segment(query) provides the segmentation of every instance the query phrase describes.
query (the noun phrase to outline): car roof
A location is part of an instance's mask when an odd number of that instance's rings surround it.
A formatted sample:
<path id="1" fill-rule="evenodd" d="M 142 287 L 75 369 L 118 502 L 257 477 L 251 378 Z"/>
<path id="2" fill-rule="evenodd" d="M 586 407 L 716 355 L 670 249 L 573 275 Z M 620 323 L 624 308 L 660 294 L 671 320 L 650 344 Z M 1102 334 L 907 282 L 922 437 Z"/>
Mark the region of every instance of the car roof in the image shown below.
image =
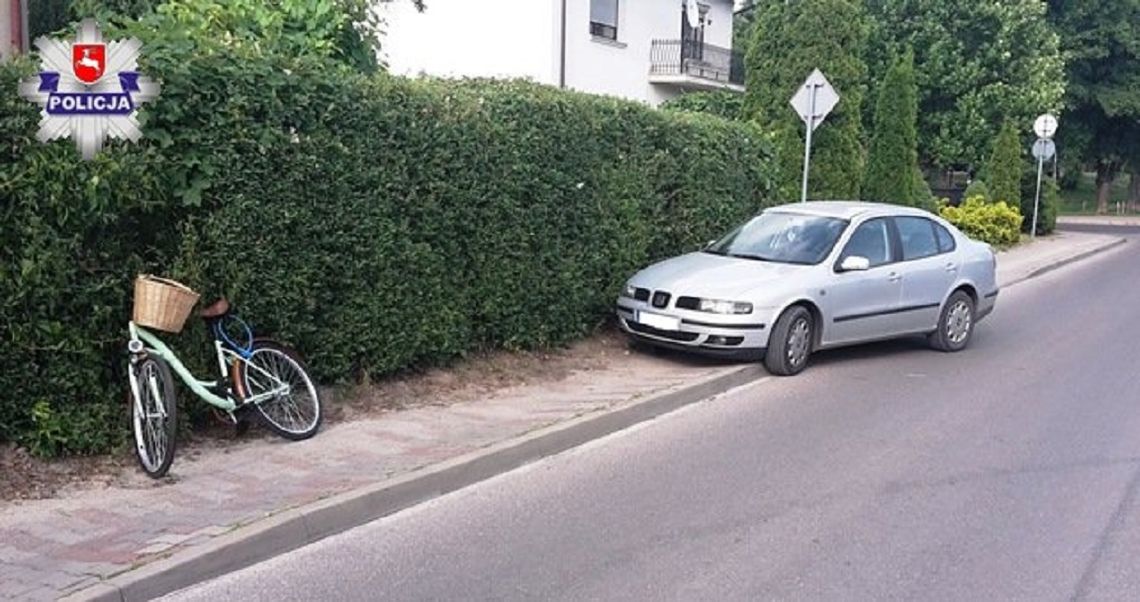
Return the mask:
<path id="1" fill-rule="evenodd" d="M 910 215 L 926 217 L 932 217 L 932 214 L 922 209 L 899 205 L 858 201 L 809 201 L 798 203 L 792 203 L 771 207 L 765 211 L 802 214 L 851 220 L 857 217 L 887 215 Z"/>

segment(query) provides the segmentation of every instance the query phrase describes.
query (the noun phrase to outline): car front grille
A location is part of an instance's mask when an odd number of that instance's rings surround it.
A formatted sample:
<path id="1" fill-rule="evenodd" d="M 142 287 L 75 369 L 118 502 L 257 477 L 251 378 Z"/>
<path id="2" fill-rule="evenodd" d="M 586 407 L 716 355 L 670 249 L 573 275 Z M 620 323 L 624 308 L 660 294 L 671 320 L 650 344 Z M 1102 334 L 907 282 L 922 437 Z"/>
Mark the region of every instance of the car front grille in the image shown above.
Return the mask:
<path id="1" fill-rule="evenodd" d="M 697 333 L 674 331 L 661 330 L 656 328 L 632 321 L 627 321 L 628 327 L 635 332 L 642 334 L 650 335 L 675 341 L 688 342 L 695 341 L 700 335 Z"/>
<path id="2" fill-rule="evenodd" d="M 662 291 L 656 291 L 652 297 L 652 306 L 658 308 L 667 308 L 671 295 L 668 292 Z"/>
<path id="3" fill-rule="evenodd" d="M 645 288 L 636 288 L 634 298 L 638 301 L 647 302 L 650 297 L 650 290 Z"/>

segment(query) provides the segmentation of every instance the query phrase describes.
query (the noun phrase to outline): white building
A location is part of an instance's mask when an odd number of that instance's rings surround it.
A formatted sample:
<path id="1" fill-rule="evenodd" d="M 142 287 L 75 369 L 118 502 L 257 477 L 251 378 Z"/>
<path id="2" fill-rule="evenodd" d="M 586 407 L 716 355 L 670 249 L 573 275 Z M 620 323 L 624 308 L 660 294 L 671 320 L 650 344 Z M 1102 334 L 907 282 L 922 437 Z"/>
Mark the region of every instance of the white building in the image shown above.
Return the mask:
<path id="1" fill-rule="evenodd" d="M 383 3 L 379 11 L 386 22 L 386 34 L 382 43 L 382 58 L 393 74 L 416 76 L 526 78 L 551 85 L 644 101 L 654 106 L 687 91 L 719 89 L 743 91 L 742 58 L 732 51 L 733 0 L 428 0 L 426 12 L 418 13 L 409 1 Z"/>

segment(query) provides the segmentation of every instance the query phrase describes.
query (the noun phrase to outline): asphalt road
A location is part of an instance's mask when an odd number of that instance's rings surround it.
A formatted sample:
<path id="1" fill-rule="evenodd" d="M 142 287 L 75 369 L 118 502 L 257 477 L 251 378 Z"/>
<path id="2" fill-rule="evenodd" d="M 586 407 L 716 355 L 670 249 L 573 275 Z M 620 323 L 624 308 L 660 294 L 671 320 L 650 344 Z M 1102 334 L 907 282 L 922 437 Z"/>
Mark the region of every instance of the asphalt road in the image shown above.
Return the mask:
<path id="1" fill-rule="evenodd" d="M 1140 319 L 1140 234 L 1126 246 L 1002 291 L 994 315 L 980 324 L 971 348 L 954 355 L 937 353 L 912 340 L 824 353 L 798 378 L 769 378 L 585 446 L 180 593 L 174 600 L 993 600 L 1140 600 Z"/>

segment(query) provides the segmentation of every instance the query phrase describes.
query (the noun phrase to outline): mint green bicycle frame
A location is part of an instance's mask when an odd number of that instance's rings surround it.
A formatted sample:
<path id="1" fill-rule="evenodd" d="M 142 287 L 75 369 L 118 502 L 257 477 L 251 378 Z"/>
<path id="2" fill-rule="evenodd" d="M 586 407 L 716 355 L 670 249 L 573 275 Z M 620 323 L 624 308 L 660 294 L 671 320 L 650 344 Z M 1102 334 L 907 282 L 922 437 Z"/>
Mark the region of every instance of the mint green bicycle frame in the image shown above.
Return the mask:
<path id="1" fill-rule="evenodd" d="M 275 386 L 271 389 L 240 401 L 216 395 L 209 388 L 219 386 L 219 381 L 205 381 L 197 379 L 184 365 L 173 351 L 152 333 L 137 325 L 133 321 L 129 323 L 130 341 L 142 341 L 145 354 L 158 357 L 166 361 L 174 372 L 193 393 L 210 404 L 230 414 L 240 406 L 260 403 L 290 392 L 291 387 L 227 347 L 215 339 L 215 346 L 219 369 L 223 380 L 229 377 L 228 366 L 235 362 L 242 362 L 250 369 L 269 379 Z M 133 370 L 130 370 L 130 382 L 135 402 L 138 403 L 139 397 L 138 383 Z M 157 398 L 160 392 L 154 390 L 152 394 Z"/>

